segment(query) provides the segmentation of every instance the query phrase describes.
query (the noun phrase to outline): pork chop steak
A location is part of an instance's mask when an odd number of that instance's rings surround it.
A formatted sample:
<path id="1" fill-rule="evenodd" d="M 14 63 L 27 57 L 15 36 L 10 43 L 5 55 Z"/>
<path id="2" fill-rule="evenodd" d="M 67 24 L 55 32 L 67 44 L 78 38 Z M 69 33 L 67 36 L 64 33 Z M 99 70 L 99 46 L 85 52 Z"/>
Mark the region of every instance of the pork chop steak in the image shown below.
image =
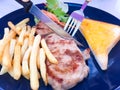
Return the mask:
<path id="1" fill-rule="evenodd" d="M 83 56 L 84 56 L 73 40 L 66 40 L 57 35 L 53 33 L 54 34 L 51 34 L 45 37 L 45 39 L 49 48 L 52 53 L 56 58 L 58 61 L 58 65 L 50 63 L 47 59 L 46 65 L 47 64 L 48 83 L 52 86 L 54 90 L 65 90 L 69 89 L 73 87 L 78 83 L 84 79 L 86 77 L 87 77 L 89 70 L 88 66 L 86 64 Z M 39 23 L 39 25 L 43 28 L 44 27 L 46 28 L 44 29 L 43 29 L 39 28 L 41 27 L 37 27 L 38 33 L 42 32 L 42 30 L 43 30 L 44 33 L 44 30 L 46 31 L 46 29 L 48 30 L 50 30 L 47 26 L 43 24 L 44 25 L 43 27 L 41 24 L 42 24 L 43 23 Z"/>

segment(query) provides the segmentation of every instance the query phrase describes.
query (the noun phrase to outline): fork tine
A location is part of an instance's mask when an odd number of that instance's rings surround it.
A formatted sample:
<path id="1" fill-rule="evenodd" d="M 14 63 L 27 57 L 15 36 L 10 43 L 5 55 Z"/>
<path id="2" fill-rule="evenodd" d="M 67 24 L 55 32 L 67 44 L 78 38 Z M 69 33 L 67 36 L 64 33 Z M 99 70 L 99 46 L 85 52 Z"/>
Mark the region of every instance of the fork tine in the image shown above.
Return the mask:
<path id="1" fill-rule="evenodd" d="M 72 36 L 74 36 L 77 31 L 78 30 L 81 23 L 82 22 L 78 21 L 74 31 L 73 30 Z"/>
<path id="2" fill-rule="evenodd" d="M 70 36 L 77 23 L 77 20 L 74 19 L 74 23 L 69 32 Z"/>
<path id="3" fill-rule="evenodd" d="M 64 28 L 65 32 L 66 31 L 72 18 L 71 15 L 68 19 L 68 20 Z"/>
<path id="4" fill-rule="evenodd" d="M 72 27 L 74 23 L 75 19 L 72 18 L 70 23 L 69 24 L 68 29 L 66 30 L 69 34 L 71 27 L 72 29 Z"/>

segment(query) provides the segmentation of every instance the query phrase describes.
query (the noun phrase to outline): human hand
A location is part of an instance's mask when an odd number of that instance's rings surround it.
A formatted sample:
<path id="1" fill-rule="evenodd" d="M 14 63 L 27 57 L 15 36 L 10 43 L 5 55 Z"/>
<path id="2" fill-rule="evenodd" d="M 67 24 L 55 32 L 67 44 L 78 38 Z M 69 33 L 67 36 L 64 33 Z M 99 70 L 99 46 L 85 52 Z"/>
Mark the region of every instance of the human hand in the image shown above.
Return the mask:
<path id="1" fill-rule="evenodd" d="M 21 0 L 24 2 L 28 2 L 30 0 Z"/>

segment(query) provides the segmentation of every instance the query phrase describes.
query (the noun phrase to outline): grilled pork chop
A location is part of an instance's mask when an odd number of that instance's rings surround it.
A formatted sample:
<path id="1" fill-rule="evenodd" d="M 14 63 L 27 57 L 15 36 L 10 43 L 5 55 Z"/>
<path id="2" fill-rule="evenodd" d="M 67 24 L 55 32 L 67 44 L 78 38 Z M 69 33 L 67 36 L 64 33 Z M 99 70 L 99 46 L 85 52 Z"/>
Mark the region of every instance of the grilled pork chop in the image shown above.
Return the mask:
<path id="1" fill-rule="evenodd" d="M 52 86 L 54 90 L 66 90 L 71 88 L 75 86 L 78 82 L 82 81 L 85 77 L 87 77 L 89 69 L 85 62 L 84 58 L 83 56 L 87 56 L 85 58 L 87 58 L 89 56 L 89 53 L 87 53 L 88 55 L 83 55 L 79 48 L 77 46 L 75 42 L 71 40 L 66 40 L 57 35 L 53 33 L 54 34 L 51 34 L 45 37 L 45 39 L 49 48 L 52 53 L 57 59 L 59 63 L 57 64 L 58 65 L 50 63 L 47 59 L 47 69 L 48 79 L 48 83 Z M 37 33 L 43 34 L 44 33 L 50 32 L 51 31 L 47 26 L 40 22 L 37 26 Z"/>

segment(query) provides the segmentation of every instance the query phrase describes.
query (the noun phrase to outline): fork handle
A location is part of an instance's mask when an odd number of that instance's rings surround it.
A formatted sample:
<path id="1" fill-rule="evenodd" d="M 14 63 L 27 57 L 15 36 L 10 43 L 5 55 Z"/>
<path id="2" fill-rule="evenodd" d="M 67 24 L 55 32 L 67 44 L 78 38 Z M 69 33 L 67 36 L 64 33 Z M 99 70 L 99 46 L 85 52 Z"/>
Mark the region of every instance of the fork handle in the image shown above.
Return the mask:
<path id="1" fill-rule="evenodd" d="M 87 5 L 91 0 L 85 0 L 85 1 L 82 6 L 81 9 L 81 10 L 85 11 L 83 10 L 85 9 Z"/>

